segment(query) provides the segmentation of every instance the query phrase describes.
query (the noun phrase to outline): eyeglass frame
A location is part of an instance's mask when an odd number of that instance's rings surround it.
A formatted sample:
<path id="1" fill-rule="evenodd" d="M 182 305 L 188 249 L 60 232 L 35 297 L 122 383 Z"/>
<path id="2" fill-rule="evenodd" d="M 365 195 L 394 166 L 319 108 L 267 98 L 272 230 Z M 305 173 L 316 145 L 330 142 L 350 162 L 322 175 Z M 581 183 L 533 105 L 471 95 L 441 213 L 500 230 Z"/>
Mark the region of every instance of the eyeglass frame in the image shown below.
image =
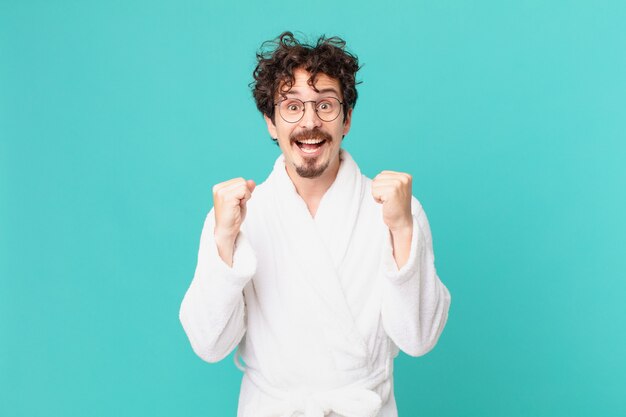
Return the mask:
<path id="1" fill-rule="evenodd" d="M 337 119 L 342 112 L 342 109 L 345 113 L 344 102 L 340 100 L 337 97 L 330 96 L 324 97 L 317 100 L 313 100 L 303 101 L 297 98 L 285 98 L 274 103 L 274 107 L 278 106 L 281 103 L 285 101 L 290 99 L 297 100 L 303 103 L 303 109 L 302 114 L 298 120 L 292 122 L 285 119 L 280 111 L 280 107 L 278 108 L 278 112 L 280 116 L 285 122 L 290 123 L 297 123 L 302 120 L 306 111 L 306 103 L 310 102 L 314 103 L 314 108 L 316 116 L 323 122 L 331 122 Z M 330 98 L 334 99 L 338 101 L 340 105 L 340 110 L 334 118 L 330 120 L 325 120 L 320 117 L 318 113 L 317 106 L 318 101 L 321 101 Z"/>

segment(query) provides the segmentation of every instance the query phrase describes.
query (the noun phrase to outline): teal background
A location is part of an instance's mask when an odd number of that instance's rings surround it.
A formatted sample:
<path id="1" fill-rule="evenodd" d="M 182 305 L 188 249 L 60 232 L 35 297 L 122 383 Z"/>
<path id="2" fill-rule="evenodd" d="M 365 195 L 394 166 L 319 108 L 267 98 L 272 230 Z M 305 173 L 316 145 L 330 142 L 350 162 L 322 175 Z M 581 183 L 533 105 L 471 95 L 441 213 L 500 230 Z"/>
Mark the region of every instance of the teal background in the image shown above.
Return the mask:
<path id="1" fill-rule="evenodd" d="M 299 2 L 61 1 L 0 1 L 0 416 L 235 416 L 241 375 L 230 358 L 212 366 L 195 357 L 178 320 L 178 308 L 194 271 L 202 222 L 211 205 L 211 185 L 236 176 L 264 180 L 280 150 L 272 144 L 248 88 L 259 44 L 287 29 L 301 32 L 311 39 L 322 33 L 344 37 L 361 62 L 359 98 L 345 146 L 369 177 L 386 168 L 414 175 L 414 195 L 422 202 L 430 219 L 439 275 L 453 295 L 449 321 L 436 349 L 420 359 L 401 355 L 396 361 L 396 393 L 401 417 L 418 416 L 626 416 L 626 220 L 626 29 L 625 1 L 507 1 Z"/>

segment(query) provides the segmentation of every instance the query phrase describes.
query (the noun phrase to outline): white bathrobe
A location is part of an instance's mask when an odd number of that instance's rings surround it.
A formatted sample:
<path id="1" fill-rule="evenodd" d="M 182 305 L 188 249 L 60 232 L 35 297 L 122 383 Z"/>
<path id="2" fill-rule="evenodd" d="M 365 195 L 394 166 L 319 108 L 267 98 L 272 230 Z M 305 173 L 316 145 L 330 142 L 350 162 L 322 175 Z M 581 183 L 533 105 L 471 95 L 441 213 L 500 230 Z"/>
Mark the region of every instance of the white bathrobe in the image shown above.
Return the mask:
<path id="1" fill-rule="evenodd" d="M 383 221 L 382 208 L 371 196 L 371 180 L 363 175 L 349 154 L 343 149 L 337 178 L 323 197 L 313 219 L 288 176 L 282 154 L 277 160 L 269 177 L 255 189 L 248 203 L 247 216 L 236 240 L 232 269 L 219 258 L 214 238 L 214 211 L 207 215 L 202 232 L 195 276 L 181 304 L 180 320 L 196 354 L 206 361 L 216 363 L 238 346 L 235 362 L 244 372 L 239 400 L 238 417 L 290 417 L 294 416 L 396 417 L 397 411 L 393 390 L 393 360 L 400 349 L 412 356 L 423 355 L 434 347 L 446 323 L 451 298 L 449 292 L 437 276 L 428 220 L 418 200 L 412 199 L 413 231 L 409 260 L 399 271 L 394 260 L 390 233 Z"/>

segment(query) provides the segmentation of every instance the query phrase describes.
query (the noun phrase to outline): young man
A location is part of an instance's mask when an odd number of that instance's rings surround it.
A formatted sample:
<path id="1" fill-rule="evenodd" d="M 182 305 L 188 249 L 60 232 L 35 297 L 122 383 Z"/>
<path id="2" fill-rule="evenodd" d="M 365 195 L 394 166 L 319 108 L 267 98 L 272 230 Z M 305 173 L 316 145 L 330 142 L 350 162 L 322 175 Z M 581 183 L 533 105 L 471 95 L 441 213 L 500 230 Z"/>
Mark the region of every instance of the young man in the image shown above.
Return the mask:
<path id="1" fill-rule="evenodd" d="M 384 170 L 372 180 L 362 175 L 349 154 L 341 148 L 341 140 L 350 131 L 352 111 L 357 99 L 355 75 L 359 68 L 357 58 L 346 51 L 342 39 L 321 37 L 315 45 L 302 44 L 287 31 L 272 43 L 273 49 L 259 52 L 253 91 L 257 106 L 264 116 L 269 133 L 283 151 L 266 181 L 256 187 L 254 181 L 237 178 L 213 186 L 214 206 L 204 222 L 195 275 L 181 305 L 180 319 L 195 352 L 208 363 L 221 360 L 238 345 L 235 361 L 243 371 L 238 417 L 303 416 L 391 417 L 398 415 L 393 392 L 393 360 L 400 349 L 412 356 L 424 355 L 434 347 L 447 321 L 451 296 L 436 274 L 430 228 L 421 204 L 412 195 L 410 174 Z"/>

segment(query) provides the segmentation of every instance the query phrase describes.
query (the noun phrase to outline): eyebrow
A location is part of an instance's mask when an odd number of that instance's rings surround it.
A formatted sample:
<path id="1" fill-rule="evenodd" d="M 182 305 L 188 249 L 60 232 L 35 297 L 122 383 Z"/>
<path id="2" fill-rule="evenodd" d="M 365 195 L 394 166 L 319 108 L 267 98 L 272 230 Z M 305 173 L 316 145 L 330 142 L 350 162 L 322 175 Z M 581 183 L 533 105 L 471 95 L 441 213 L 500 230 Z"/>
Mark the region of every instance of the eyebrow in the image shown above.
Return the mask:
<path id="1" fill-rule="evenodd" d="M 330 87 L 329 88 L 325 88 L 320 90 L 318 90 L 318 94 L 322 94 L 330 92 L 337 94 L 337 96 L 339 96 L 339 92 L 334 88 Z M 297 88 L 293 88 L 291 89 L 284 94 L 286 95 L 291 93 L 292 94 L 294 94 L 299 95 L 299 92 Z"/>

